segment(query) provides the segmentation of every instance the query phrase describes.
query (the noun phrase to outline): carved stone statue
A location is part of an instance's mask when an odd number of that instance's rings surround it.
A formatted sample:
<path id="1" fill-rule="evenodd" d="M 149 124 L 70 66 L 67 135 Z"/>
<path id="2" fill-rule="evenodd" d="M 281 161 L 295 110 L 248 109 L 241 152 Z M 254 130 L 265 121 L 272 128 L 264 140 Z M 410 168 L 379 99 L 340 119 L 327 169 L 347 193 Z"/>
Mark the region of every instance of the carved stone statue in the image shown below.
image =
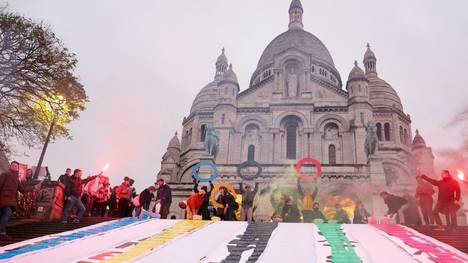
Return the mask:
<path id="1" fill-rule="evenodd" d="M 290 97 L 295 97 L 297 96 L 298 88 L 298 77 L 295 71 L 295 67 L 293 66 L 294 67 L 290 67 L 289 72 L 287 76 L 286 82 L 286 86 L 289 98 Z"/>
<path id="2" fill-rule="evenodd" d="M 375 153 L 377 149 L 377 147 L 378 139 L 376 130 L 377 130 L 375 123 L 371 121 L 368 121 L 367 125 L 365 125 L 367 132 L 366 138 L 365 141 L 365 145 L 364 145 L 367 157 L 369 157 Z"/>
<path id="3" fill-rule="evenodd" d="M 206 127 L 206 135 L 204 143 L 205 150 L 206 150 L 208 154 L 212 156 L 213 156 L 215 160 L 219 151 L 219 137 L 218 133 L 210 123 Z"/>

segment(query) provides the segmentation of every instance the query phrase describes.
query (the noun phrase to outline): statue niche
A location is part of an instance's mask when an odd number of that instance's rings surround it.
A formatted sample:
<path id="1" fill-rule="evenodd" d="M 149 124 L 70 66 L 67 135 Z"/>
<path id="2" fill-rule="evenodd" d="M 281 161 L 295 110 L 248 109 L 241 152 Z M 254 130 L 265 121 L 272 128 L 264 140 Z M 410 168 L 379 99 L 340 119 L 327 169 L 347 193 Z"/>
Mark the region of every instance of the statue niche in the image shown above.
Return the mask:
<path id="1" fill-rule="evenodd" d="M 286 66 L 285 91 L 285 96 L 288 97 L 297 97 L 299 94 L 299 66 L 295 63 L 291 63 Z"/>

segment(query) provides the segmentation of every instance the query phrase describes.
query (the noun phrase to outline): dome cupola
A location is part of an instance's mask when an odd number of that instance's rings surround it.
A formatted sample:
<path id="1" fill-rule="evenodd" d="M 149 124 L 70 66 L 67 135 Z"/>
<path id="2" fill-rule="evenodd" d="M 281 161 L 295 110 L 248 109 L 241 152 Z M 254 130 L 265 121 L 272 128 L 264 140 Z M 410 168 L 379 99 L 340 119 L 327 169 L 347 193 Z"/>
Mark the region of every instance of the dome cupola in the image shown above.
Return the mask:
<path id="1" fill-rule="evenodd" d="M 422 148 L 426 148 L 426 143 L 423 137 L 420 135 L 419 130 L 416 130 L 416 134 L 413 140 L 412 145 L 412 149 Z"/>
<path id="2" fill-rule="evenodd" d="M 228 66 L 228 62 L 227 58 L 225 54 L 225 50 L 226 49 L 222 48 L 222 53 L 218 58 L 215 65 L 216 65 L 216 70 L 215 79 L 219 79 L 226 71 Z"/>
<path id="3" fill-rule="evenodd" d="M 289 25 L 289 29 L 303 29 L 302 17 L 303 15 L 303 9 L 302 4 L 300 0 L 293 0 L 291 3 L 289 10 L 290 20 Z"/>

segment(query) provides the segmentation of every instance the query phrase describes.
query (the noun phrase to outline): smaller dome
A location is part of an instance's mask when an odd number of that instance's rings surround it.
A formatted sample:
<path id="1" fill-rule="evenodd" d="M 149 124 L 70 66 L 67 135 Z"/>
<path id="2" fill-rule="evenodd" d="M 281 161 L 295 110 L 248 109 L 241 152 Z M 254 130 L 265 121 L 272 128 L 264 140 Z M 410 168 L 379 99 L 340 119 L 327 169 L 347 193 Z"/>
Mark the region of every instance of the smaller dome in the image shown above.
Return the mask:
<path id="1" fill-rule="evenodd" d="M 376 57 L 374 53 L 370 48 L 370 44 L 368 42 L 367 47 L 367 49 L 364 55 L 364 60 L 370 59 L 374 59 L 375 61 Z"/>
<path id="2" fill-rule="evenodd" d="M 198 111 L 209 110 L 207 111 L 213 110 L 216 105 L 218 96 L 218 81 L 213 81 L 204 87 L 198 94 L 193 102 L 191 109 L 191 113 Z"/>
<path id="3" fill-rule="evenodd" d="M 289 10 L 290 11 L 295 8 L 299 8 L 299 9 L 303 10 L 302 4 L 300 0 L 293 0 L 291 3 Z"/>
<path id="4" fill-rule="evenodd" d="M 180 140 L 179 142 L 177 131 L 174 136 L 171 140 L 168 145 L 168 149 L 171 148 L 173 148 L 180 149 L 181 145 L 180 144 Z"/>
<path id="5" fill-rule="evenodd" d="M 403 112 L 403 107 L 399 96 L 396 91 L 392 87 L 392 86 L 385 81 L 379 78 L 375 75 L 367 75 L 369 82 L 369 91 L 370 103 L 375 107 L 383 106 L 386 107 L 395 108 Z"/>
<path id="6" fill-rule="evenodd" d="M 217 60 L 216 64 L 221 63 L 226 64 L 227 66 L 228 62 L 227 57 L 226 58 L 225 52 L 225 48 L 222 49 L 222 53 L 217 59 Z"/>
<path id="7" fill-rule="evenodd" d="M 416 130 L 416 134 L 413 140 L 412 147 L 412 149 L 420 148 L 424 148 L 426 147 L 426 143 L 423 137 L 419 134 L 419 130 Z"/>
<path id="8" fill-rule="evenodd" d="M 350 73 L 348 78 L 348 82 L 354 80 L 360 80 L 367 79 L 363 70 L 358 66 L 358 62 L 356 61 L 355 60 L 354 66 Z"/>

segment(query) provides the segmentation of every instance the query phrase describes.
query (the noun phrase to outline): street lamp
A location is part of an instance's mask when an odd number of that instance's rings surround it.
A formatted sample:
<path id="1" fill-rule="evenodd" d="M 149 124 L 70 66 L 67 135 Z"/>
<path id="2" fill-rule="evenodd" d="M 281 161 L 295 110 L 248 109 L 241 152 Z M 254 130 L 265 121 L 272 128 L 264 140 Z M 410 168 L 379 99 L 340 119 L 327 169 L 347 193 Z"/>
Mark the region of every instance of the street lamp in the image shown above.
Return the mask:
<path id="1" fill-rule="evenodd" d="M 46 151 L 54 128 L 56 124 L 58 114 L 57 111 L 52 108 L 53 114 L 53 118 L 45 141 L 42 150 L 38 163 L 35 170 L 33 178 L 37 180 L 39 173 L 45 154 Z M 57 102 L 58 106 L 62 106 L 65 104 L 65 100 L 63 97 L 59 96 Z"/>

